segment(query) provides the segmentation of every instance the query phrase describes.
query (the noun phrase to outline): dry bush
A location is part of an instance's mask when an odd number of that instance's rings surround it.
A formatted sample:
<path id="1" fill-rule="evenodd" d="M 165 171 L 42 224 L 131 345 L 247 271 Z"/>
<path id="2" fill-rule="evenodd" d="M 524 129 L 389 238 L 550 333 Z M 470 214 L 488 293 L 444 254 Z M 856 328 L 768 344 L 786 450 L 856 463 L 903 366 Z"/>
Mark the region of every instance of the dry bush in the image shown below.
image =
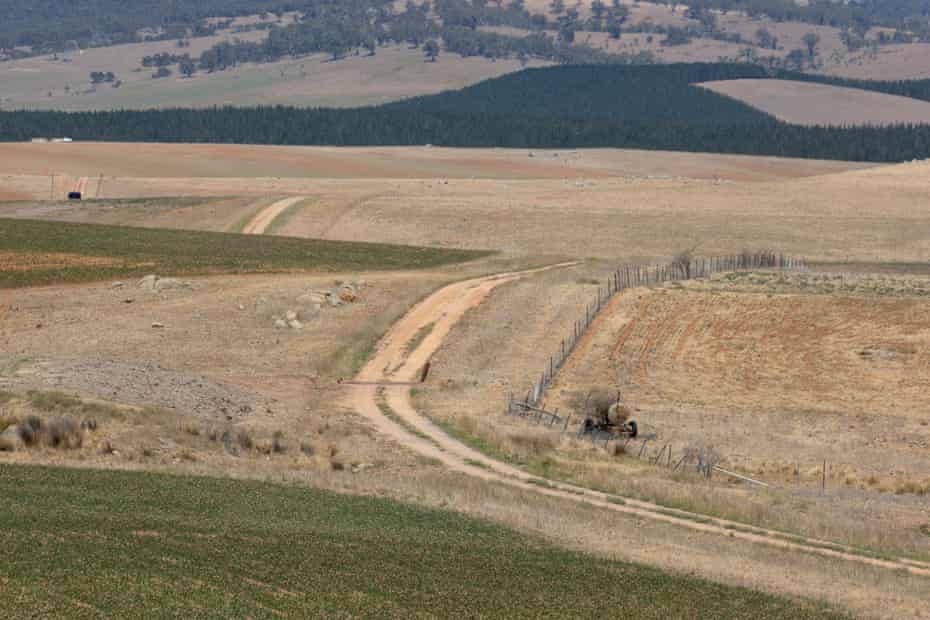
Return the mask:
<path id="1" fill-rule="evenodd" d="M 913 494 L 922 496 L 930 493 L 930 480 L 923 484 L 915 481 L 905 481 L 898 484 L 895 489 L 895 494 L 901 495 L 904 494 Z"/>
<path id="2" fill-rule="evenodd" d="M 198 459 L 194 453 L 189 450 L 185 449 L 180 451 L 176 454 L 176 458 L 177 458 L 183 461 L 192 462 L 196 462 Z"/>
<path id="3" fill-rule="evenodd" d="M 305 456 L 312 457 L 315 453 L 315 449 L 312 444 L 305 442 L 300 442 L 300 450 Z"/>
<path id="4" fill-rule="evenodd" d="M 680 251 L 673 258 L 671 264 L 672 266 L 681 272 L 685 279 L 690 279 L 691 275 L 691 267 L 693 259 L 693 248 Z"/>
<path id="5" fill-rule="evenodd" d="M 274 431 L 272 438 L 271 447 L 271 451 L 276 454 L 281 454 L 286 452 L 286 446 L 283 441 L 283 433 L 280 431 Z"/>
<path id="6" fill-rule="evenodd" d="M 200 436 L 201 430 L 199 426 L 195 424 L 188 422 L 182 424 L 179 420 L 179 429 L 185 433 L 192 436 Z"/>
<path id="7" fill-rule="evenodd" d="M 613 405 L 617 403 L 617 398 L 615 394 L 605 388 L 599 387 L 595 387 L 585 392 L 578 392 L 574 394 L 569 403 L 571 408 L 578 413 L 582 415 L 595 418 L 608 415 Z"/>
<path id="8" fill-rule="evenodd" d="M 254 447 L 254 442 L 250 434 L 244 429 L 240 429 L 237 433 L 236 440 L 240 448 L 244 450 L 250 450 Z"/>
<path id="9" fill-rule="evenodd" d="M 48 446 L 56 448 L 72 449 L 81 447 L 83 443 L 83 431 L 78 423 L 72 418 L 57 417 L 48 421 L 45 426 L 43 439 Z"/>
<path id="10" fill-rule="evenodd" d="M 335 471 L 342 471 L 345 469 L 345 465 L 340 461 L 336 460 L 331 460 L 330 463 L 331 469 Z"/>
<path id="11" fill-rule="evenodd" d="M 225 451 L 229 454 L 233 456 L 238 456 L 239 454 L 238 450 L 234 444 L 232 436 L 229 431 L 224 431 L 221 436 L 220 439 L 223 444 Z"/>
<path id="12" fill-rule="evenodd" d="M 19 436 L 24 445 L 31 446 L 37 443 L 40 439 L 40 434 L 43 429 L 43 422 L 39 417 L 32 415 L 27 417 L 18 425 L 17 429 Z"/>

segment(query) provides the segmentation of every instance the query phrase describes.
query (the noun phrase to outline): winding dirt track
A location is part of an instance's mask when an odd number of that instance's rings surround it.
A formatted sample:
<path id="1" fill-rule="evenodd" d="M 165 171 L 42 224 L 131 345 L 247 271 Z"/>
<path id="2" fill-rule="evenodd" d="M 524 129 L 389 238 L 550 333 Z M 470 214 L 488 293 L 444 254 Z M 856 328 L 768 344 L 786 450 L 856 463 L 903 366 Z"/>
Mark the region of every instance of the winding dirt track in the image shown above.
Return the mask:
<path id="1" fill-rule="evenodd" d="M 787 536 L 779 532 L 626 498 L 619 505 L 615 496 L 567 484 L 546 482 L 508 464 L 491 458 L 451 437 L 425 417 L 417 413 L 411 404 L 409 387 L 361 385 L 351 386 L 345 404 L 370 420 L 379 433 L 420 454 L 438 460 L 452 470 L 481 479 L 564 499 L 580 502 L 634 516 L 673 524 L 696 531 L 745 540 L 783 549 L 809 553 L 930 577 L 930 563 L 900 558 L 877 558 L 855 548 L 810 538 Z M 423 366 L 440 346 L 452 327 L 468 310 L 477 306 L 498 286 L 542 271 L 569 265 L 560 264 L 544 268 L 484 277 L 451 284 L 439 290 L 417 305 L 390 329 L 381 341 L 375 354 L 357 376 L 355 380 L 367 382 L 415 381 Z M 420 329 L 433 324 L 432 330 L 413 351 L 408 351 L 407 345 Z M 384 414 L 379 406 L 381 398 L 402 424 Z"/>
<path id="2" fill-rule="evenodd" d="M 243 230 L 243 234 L 263 234 L 276 217 L 292 206 L 304 200 L 305 196 L 293 196 L 275 202 L 257 213 L 246 225 Z"/>

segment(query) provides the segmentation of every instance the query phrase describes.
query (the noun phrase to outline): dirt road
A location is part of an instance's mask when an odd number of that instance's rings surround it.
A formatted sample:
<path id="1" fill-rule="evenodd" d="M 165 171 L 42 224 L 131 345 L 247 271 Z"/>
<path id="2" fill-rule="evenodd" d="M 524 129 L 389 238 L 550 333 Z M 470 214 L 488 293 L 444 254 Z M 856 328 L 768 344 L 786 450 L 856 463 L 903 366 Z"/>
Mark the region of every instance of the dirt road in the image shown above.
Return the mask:
<path id="1" fill-rule="evenodd" d="M 930 577 L 930 564 L 903 558 L 879 558 L 859 549 L 815 539 L 787 535 L 774 531 L 627 498 L 620 500 L 615 496 L 567 484 L 544 481 L 503 462 L 493 459 L 453 438 L 414 409 L 410 400 L 409 386 L 351 386 L 345 404 L 371 421 L 379 433 L 427 457 L 435 459 L 454 471 L 485 480 L 591 505 L 641 518 L 652 519 L 694 530 L 781 548 L 815 554 Z M 439 290 L 420 303 L 391 328 L 379 344 L 376 353 L 356 377 L 359 382 L 407 382 L 415 380 L 430 357 L 440 346 L 452 327 L 468 310 L 477 306 L 498 286 L 537 273 L 539 269 L 484 277 L 455 283 Z M 432 329 L 412 351 L 409 345 L 421 329 Z"/>
<path id="2" fill-rule="evenodd" d="M 304 200 L 305 196 L 293 196 L 275 202 L 262 210 L 253 217 L 246 225 L 243 230 L 243 234 L 263 234 L 275 218 L 292 206 Z"/>

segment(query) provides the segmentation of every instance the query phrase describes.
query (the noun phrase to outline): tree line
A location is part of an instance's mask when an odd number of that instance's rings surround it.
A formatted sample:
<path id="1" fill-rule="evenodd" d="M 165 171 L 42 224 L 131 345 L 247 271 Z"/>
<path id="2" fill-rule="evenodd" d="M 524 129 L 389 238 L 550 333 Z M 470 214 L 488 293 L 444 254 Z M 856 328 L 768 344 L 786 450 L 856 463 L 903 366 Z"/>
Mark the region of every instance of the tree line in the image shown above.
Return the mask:
<path id="1" fill-rule="evenodd" d="M 0 141 L 24 141 L 36 136 L 63 135 L 79 140 L 114 141 L 353 146 L 405 146 L 429 144 L 456 147 L 541 148 L 624 148 L 704 152 L 880 162 L 897 162 L 930 157 L 930 125 L 844 128 L 804 127 L 772 121 L 730 123 L 710 122 L 627 121 L 621 122 L 542 118 L 517 115 L 430 113 L 369 109 L 303 109 L 288 107 L 229 108 L 94 112 L 64 112 L 42 111 L 0 112 Z"/>

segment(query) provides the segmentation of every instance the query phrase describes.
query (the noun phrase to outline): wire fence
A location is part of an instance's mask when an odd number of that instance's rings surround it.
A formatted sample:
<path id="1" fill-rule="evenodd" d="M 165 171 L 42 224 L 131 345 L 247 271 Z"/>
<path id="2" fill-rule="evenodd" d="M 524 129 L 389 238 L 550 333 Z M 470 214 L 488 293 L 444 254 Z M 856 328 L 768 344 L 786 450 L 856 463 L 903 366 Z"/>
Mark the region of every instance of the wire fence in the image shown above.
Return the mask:
<path id="1" fill-rule="evenodd" d="M 524 404 L 536 407 L 540 404 L 557 374 L 588 331 L 595 320 L 615 295 L 625 290 L 639 287 L 706 277 L 712 274 L 757 269 L 806 270 L 804 261 L 798 258 L 769 252 L 744 252 L 739 254 L 708 257 L 680 257 L 667 264 L 651 266 L 628 265 L 616 270 L 607 280 L 606 285 L 598 287 L 596 298 L 586 306 L 584 316 L 574 322 L 571 333 L 561 341 L 559 350 L 549 358 L 548 363 L 523 399 Z"/>

